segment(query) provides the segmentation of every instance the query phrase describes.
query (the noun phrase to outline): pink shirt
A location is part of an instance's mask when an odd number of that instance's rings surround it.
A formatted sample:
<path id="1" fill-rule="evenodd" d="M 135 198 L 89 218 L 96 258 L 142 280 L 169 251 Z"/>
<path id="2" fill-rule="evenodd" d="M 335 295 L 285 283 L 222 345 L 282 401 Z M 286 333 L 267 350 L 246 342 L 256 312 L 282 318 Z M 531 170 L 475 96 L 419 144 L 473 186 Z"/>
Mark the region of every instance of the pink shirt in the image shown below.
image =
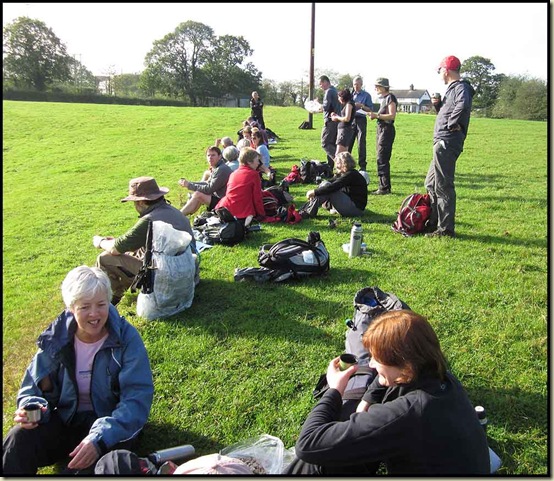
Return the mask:
<path id="1" fill-rule="evenodd" d="M 82 411 L 93 410 L 90 394 L 90 389 L 93 363 L 95 355 L 100 349 L 105 340 L 108 336 L 107 332 L 104 337 L 93 343 L 86 343 L 78 339 L 77 335 L 74 338 L 74 345 L 76 360 L 76 378 L 78 389 L 78 407 L 77 411 Z"/>

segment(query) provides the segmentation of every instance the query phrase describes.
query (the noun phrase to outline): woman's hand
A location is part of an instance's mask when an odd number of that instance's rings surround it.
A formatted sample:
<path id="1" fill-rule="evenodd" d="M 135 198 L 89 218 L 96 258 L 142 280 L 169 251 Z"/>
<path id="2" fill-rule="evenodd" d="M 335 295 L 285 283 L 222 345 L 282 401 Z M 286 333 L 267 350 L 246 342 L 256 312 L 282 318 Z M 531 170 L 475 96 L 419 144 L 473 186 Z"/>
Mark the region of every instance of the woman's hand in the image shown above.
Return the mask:
<path id="1" fill-rule="evenodd" d="M 14 422 L 20 424 L 21 428 L 26 429 L 34 429 L 38 426 L 38 422 L 28 422 L 26 411 L 22 408 L 18 408 L 15 412 L 14 418 Z M 41 411 L 44 413 L 48 409 L 45 406 L 41 406 Z"/>
<path id="2" fill-rule="evenodd" d="M 84 469 L 90 466 L 99 459 L 99 454 L 94 444 L 89 440 L 85 439 L 68 455 L 73 458 L 68 464 L 68 468 L 73 469 Z"/>
<path id="3" fill-rule="evenodd" d="M 311 190 L 310 190 L 306 193 L 306 197 L 309 199 L 311 199 L 315 197 L 315 190 L 313 189 Z"/>
<path id="4" fill-rule="evenodd" d="M 178 182 L 181 187 L 188 188 L 189 184 L 189 183 L 185 178 L 181 178 Z"/>
<path id="5" fill-rule="evenodd" d="M 339 366 L 340 357 L 336 357 L 329 363 L 326 375 L 329 387 L 338 390 L 342 396 L 347 385 L 349 378 L 359 369 L 357 364 L 351 366 L 347 369 L 341 372 Z"/>

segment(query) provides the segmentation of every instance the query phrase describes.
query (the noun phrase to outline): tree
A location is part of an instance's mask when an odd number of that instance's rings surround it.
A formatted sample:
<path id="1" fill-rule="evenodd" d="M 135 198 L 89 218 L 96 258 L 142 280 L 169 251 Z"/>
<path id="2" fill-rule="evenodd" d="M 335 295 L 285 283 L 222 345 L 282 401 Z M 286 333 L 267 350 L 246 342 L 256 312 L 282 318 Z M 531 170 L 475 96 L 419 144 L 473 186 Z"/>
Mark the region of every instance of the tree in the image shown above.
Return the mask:
<path id="1" fill-rule="evenodd" d="M 121 74 L 113 76 L 112 82 L 113 92 L 115 96 L 139 96 L 140 92 L 139 84 L 140 80 L 140 74 Z"/>
<path id="2" fill-rule="evenodd" d="M 480 56 L 474 56 L 465 60 L 460 71 L 465 79 L 467 79 L 475 90 L 475 94 L 473 98 L 473 109 L 485 109 L 485 114 L 494 104 L 497 97 L 499 84 L 504 76 L 494 74 L 495 67 L 490 60 Z"/>
<path id="3" fill-rule="evenodd" d="M 354 77 L 348 74 L 344 74 L 346 75 L 341 75 L 338 80 L 336 87 L 338 91 L 348 88 L 348 89 L 352 90 L 353 80 Z"/>
<path id="4" fill-rule="evenodd" d="M 497 101 L 493 109 L 493 116 L 499 118 L 509 118 L 525 120 L 547 120 L 548 116 L 548 92 L 546 82 L 542 80 L 534 78 L 528 78 L 524 76 L 516 76 L 514 77 L 505 77 L 500 85 Z"/>
<path id="5" fill-rule="evenodd" d="M 188 21 L 178 25 L 174 32 L 167 35 L 162 39 L 155 41 L 152 50 L 146 54 L 145 63 L 150 76 L 158 76 L 160 81 L 160 88 L 163 93 L 175 98 L 180 97 L 184 98 L 188 97 L 193 106 L 197 105 L 198 97 L 205 88 L 201 69 L 207 59 L 209 51 L 213 41 L 213 31 L 210 27 L 198 22 Z"/>
<path id="6" fill-rule="evenodd" d="M 4 78 L 8 80 L 18 87 L 33 88 L 39 91 L 44 91 L 55 82 L 62 83 L 71 80 L 71 67 L 73 60 L 67 53 L 66 47 L 50 28 L 42 21 L 25 17 L 20 17 L 3 29 Z"/>

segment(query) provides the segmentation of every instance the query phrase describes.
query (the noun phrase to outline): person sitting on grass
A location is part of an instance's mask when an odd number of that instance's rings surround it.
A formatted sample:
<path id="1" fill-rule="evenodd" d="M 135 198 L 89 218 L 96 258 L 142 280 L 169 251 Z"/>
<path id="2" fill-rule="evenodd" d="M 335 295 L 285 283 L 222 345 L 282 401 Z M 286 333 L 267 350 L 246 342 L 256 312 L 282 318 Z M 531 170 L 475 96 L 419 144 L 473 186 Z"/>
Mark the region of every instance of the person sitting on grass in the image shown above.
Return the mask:
<path id="1" fill-rule="evenodd" d="M 140 177 L 130 180 L 129 185 L 129 195 L 120 201 L 122 202 L 133 201 L 136 210 L 139 214 L 139 219 L 134 226 L 123 235 L 117 238 L 109 236 L 93 236 L 93 245 L 104 251 L 97 257 L 96 266 L 105 271 L 110 279 L 114 297 L 111 302 L 116 306 L 131 285 L 142 267 L 147 240 L 148 224 L 149 220 L 165 222 L 177 230 L 186 232 L 192 236 L 191 247 L 195 253 L 196 247 L 193 233 L 189 219 L 167 201 L 164 196 L 170 190 L 165 187 L 159 187 L 154 177 Z M 198 279 L 198 260 L 197 262 L 196 278 Z"/>
<path id="2" fill-rule="evenodd" d="M 198 182 L 191 182 L 184 178 L 179 180 L 179 185 L 193 192 L 190 198 L 181 211 L 185 216 L 193 214 L 203 205 L 206 205 L 208 210 L 212 210 L 217 203 L 226 194 L 227 183 L 232 171 L 225 161 L 222 157 L 221 151 L 218 147 L 212 146 L 206 150 L 206 157 L 209 167 L 202 180 Z"/>
<path id="3" fill-rule="evenodd" d="M 235 145 L 230 145 L 223 150 L 222 155 L 223 158 L 226 162 L 226 164 L 231 170 L 233 172 L 238 169 L 240 165 L 238 160 L 240 153 L 239 149 Z"/>
<path id="4" fill-rule="evenodd" d="M 113 449 L 134 449 L 137 445 L 137 439 L 148 418 L 152 403 L 154 390 L 152 374 L 146 348 L 136 328 L 119 315 L 116 308 L 110 304 L 112 293 L 109 277 L 97 267 L 80 266 L 71 270 L 64 279 L 61 288 L 65 309 L 40 335 L 37 342 L 39 349 L 26 370 L 18 396 L 14 420 L 16 424 L 3 440 L 3 475 L 8 476 L 34 476 L 40 468 L 71 458 L 64 474 L 93 474 L 95 462 L 102 456 Z M 29 421 L 26 410 L 31 404 L 40 405 L 40 419 Z"/>
<path id="5" fill-rule="evenodd" d="M 336 175 L 328 181 L 324 181 L 315 189 L 310 190 L 305 194 L 309 200 L 301 207 L 299 211 L 303 218 L 311 218 L 316 217 L 320 206 L 322 206 L 333 214 L 338 214 L 345 217 L 358 217 L 362 215 L 367 204 L 368 193 L 366 180 L 356 169 L 356 164 L 354 159 L 350 153 L 346 151 L 336 155 L 334 169 L 335 167 Z"/>
<path id="6" fill-rule="evenodd" d="M 449 371 L 436 334 L 426 318 L 409 310 L 393 310 L 384 313 L 375 318 L 363 335 L 362 342 L 371 357 L 369 364 L 378 374 L 367 390 L 354 413 L 342 413 L 342 397 L 349 379 L 359 369 L 356 364 L 343 371 L 339 370 L 339 356 L 329 362 L 326 377 L 329 388 L 309 415 L 303 426 L 295 447 L 296 458 L 282 474 L 295 475 L 375 475 L 381 461 L 385 463 L 388 474 L 393 476 L 426 475 L 490 475 L 489 451 L 486 436 L 473 407 L 463 387 L 453 374 Z"/>
<path id="7" fill-rule="evenodd" d="M 227 194 L 216 204 L 215 209 L 225 207 L 234 216 L 240 220 L 245 220 L 250 217 L 255 217 L 259 220 L 265 218 L 265 212 L 262 193 L 261 181 L 259 173 L 262 163 L 259 153 L 255 150 L 251 148 L 243 148 L 240 153 L 239 160 L 240 166 L 236 171 L 231 174 L 227 187 Z"/>

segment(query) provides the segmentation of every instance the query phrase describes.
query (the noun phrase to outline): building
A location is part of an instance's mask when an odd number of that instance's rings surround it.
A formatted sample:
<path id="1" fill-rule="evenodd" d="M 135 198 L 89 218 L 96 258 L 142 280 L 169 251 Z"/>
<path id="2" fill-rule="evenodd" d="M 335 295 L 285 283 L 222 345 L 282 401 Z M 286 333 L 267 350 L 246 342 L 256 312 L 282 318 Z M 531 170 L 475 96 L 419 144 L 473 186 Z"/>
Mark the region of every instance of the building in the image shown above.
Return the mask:
<path id="1" fill-rule="evenodd" d="M 414 89 L 413 83 L 408 90 L 391 89 L 390 91 L 395 95 L 398 101 L 398 111 L 400 112 L 415 113 L 426 112 L 430 110 L 432 104 L 429 92 L 425 89 Z"/>

